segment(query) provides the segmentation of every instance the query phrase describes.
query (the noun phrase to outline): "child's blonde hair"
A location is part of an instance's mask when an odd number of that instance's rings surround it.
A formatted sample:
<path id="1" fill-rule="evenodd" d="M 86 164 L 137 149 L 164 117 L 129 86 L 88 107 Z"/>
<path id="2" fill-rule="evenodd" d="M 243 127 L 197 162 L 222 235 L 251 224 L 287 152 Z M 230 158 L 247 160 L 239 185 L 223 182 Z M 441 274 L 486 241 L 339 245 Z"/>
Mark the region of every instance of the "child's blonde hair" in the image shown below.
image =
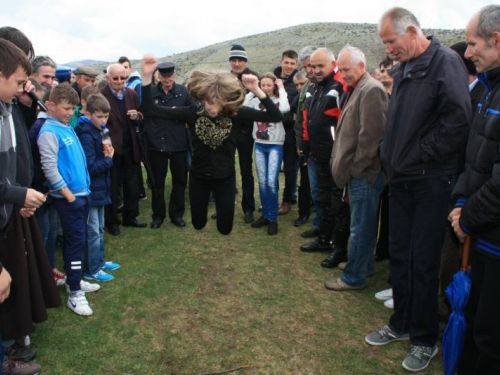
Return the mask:
<path id="1" fill-rule="evenodd" d="M 222 111 L 221 115 L 228 116 L 234 116 L 242 106 L 245 98 L 245 93 L 241 83 L 235 76 L 227 72 L 208 71 L 202 70 L 197 70 L 192 73 L 187 85 L 187 88 L 191 97 L 196 101 L 201 101 L 206 100 L 212 103 L 221 105 Z"/>

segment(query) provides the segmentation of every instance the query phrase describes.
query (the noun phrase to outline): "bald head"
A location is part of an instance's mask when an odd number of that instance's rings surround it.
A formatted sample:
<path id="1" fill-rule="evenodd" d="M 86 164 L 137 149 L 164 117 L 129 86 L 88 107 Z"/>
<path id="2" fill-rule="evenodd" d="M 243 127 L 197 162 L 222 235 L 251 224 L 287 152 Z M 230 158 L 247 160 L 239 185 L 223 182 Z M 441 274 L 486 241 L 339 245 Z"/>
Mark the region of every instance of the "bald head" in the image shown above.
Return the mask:
<path id="1" fill-rule="evenodd" d="M 322 47 L 323 48 L 318 48 L 311 54 L 311 58 L 316 55 L 316 57 L 320 57 L 325 59 L 329 62 L 331 62 L 335 61 L 335 56 L 333 52 L 330 49 Z"/>
<path id="2" fill-rule="evenodd" d="M 311 67 L 313 71 L 314 78 L 319 82 L 323 81 L 332 71 L 335 67 L 335 57 L 332 51 L 326 48 L 319 48 L 315 50 L 311 56 Z"/>
<path id="3" fill-rule="evenodd" d="M 118 92 L 122 90 L 125 84 L 127 78 L 125 69 L 120 63 L 115 63 L 108 66 L 106 75 L 105 77 L 109 84 L 112 89 Z"/>
<path id="4" fill-rule="evenodd" d="M 125 72 L 125 68 L 121 64 L 117 63 L 113 63 L 115 64 L 110 64 L 107 68 L 107 75 L 116 74 L 121 74 Z"/>

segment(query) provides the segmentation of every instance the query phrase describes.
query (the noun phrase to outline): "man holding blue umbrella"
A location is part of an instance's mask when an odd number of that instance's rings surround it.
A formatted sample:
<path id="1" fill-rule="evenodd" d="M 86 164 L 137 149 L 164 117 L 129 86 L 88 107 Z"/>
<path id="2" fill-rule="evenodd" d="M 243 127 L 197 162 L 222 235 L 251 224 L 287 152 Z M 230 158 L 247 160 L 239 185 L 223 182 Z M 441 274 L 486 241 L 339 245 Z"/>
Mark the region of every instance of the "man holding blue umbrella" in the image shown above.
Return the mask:
<path id="1" fill-rule="evenodd" d="M 491 5 L 483 8 L 473 16 L 466 28 L 467 49 L 464 56 L 473 61 L 477 69 L 479 81 L 485 88 L 477 108 L 473 109 L 474 115 L 468 142 L 466 161 L 466 168 L 457 181 L 453 194 L 456 200 L 456 207 L 449 216 L 458 237 L 463 240 L 467 235 L 471 235 L 471 289 L 466 312 L 468 330 L 458 370 L 458 374 L 500 374 L 500 300 L 499 296 L 500 284 L 500 5 Z"/>

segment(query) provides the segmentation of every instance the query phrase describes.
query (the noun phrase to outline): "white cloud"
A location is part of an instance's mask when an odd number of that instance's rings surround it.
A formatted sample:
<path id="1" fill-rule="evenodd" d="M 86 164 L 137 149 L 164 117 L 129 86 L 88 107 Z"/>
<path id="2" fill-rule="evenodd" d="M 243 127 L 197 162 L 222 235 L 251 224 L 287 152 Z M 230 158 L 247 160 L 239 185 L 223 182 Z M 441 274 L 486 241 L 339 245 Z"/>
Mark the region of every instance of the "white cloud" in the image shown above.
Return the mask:
<path id="1" fill-rule="evenodd" d="M 19 28 L 33 41 L 36 53 L 50 55 L 59 63 L 87 58 L 112 61 L 123 55 L 139 59 L 145 52 L 152 52 L 160 56 L 186 51 L 227 40 L 304 23 L 321 22 L 347 22 L 376 23 L 381 14 L 389 8 L 396 5 L 406 7 L 414 12 L 424 28 L 464 28 L 472 13 L 491 2 L 482 0 L 474 2 L 474 6 L 464 0 L 421 0 L 417 2 L 406 0 L 398 2 L 384 0 L 378 1 L 356 0 L 351 4 L 325 0 L 300 1 L 296 0 L 281 1 L 257 0 L 239 1 L 164 1 L 154 0 L 145 2 L 125 0 L 119 1 L 81 0 L 62 3 L 48 0 L 29 1 L 19 0 L 3 8 L 0 17 L 0 24 Z"/>

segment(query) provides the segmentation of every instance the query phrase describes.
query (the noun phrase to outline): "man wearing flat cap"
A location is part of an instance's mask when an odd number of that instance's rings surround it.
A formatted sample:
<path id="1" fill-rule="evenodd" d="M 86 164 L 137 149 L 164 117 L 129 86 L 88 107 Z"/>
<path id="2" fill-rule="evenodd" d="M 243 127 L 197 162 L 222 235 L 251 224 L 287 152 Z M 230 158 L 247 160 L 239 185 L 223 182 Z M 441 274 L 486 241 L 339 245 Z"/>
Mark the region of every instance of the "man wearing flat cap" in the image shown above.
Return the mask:
<path id="1" fill-rule="evenodd" d="M 165 189 L 165 181 L 169 164 L 170 168 L 172 183 L 168 212 L 170 220 L 174 225 L 182 227 L 186 225 L 183 217 L 185 209 L 185 192 L 187 181 L 187 152 L 189 144 L 188 131 L 183 122 L 148 116 L 145 120 L 145 128 L 151 177 L 150 181 L 153 185 L 152 204 L 152 217 L 151 228 L 156 229 L 160 228 L 166 216 Z M 175 82 L 175 65 L 169 61 L 158 64 L 160 82 L 152 88 L 152 94 L 155 104 L 164 107 L 181 107 L 193 105 L 185 87 Z"/>
<path id="2" fill-rule="evenodd" d="M 72 86 L 76 90 L 81 100 L 81 93 L 84 88 L 91 85 L 94 85 L 96 78 L 99 74 L 96 69 L 91 66 L 78 66 L 76 72 L 76 79 Z"/>

